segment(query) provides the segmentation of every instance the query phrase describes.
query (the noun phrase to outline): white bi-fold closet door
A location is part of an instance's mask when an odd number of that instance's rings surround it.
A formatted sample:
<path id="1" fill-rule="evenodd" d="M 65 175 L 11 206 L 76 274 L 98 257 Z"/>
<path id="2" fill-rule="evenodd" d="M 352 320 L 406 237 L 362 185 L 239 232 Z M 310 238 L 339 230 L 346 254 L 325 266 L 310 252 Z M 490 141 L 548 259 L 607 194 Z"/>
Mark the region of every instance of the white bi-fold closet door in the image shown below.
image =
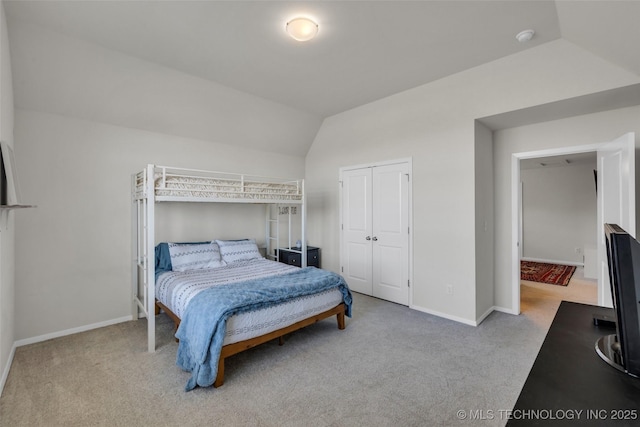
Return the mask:
<path id="1" fill-rule="evenodd" d="M 353 291 L 373 296 L 405 305 L 409 305 L 409 251 L 410 247 L 409 204 L 410 166 L 408 160 L 396 163 L 341 169 L 341 269 L 343 276 Z"/>

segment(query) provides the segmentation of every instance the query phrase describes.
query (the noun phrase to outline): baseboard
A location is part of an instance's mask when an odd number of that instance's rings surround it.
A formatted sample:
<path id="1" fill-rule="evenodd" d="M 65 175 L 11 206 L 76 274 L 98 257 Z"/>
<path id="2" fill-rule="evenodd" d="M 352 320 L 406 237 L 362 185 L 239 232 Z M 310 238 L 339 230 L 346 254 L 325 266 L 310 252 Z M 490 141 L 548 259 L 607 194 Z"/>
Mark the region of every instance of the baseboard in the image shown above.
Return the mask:
<path id="1" fill-rule="evenodd" d="M 461 323 L 472 326 L 478 326 L 477 322 L 467 319 L 432 310 L 417 306 L 413 305 L 409 308 L 429 314 L 433 315 Z"/>
<path id="2" fill-rule="evenodd" d="M 563 265 L 566 265 L 580 267 L 584 267 L 584 263 L 572 261 L 553 260 L 534 258 L 526 258 L 524 257 L 520 260 L 524 261 L 536 262 Z"/>
<path id="3" fill-rule="evenodd" d="M 478 318 L 476 320 L 476 325 L 477 325 L 481 324 L 483 320 L 484 320 L 494 311 L 494 307 L 491 307 L 483 314 Z"/>
<path id="4" fill-rule="evenodd" d="M 513 309 L 509 308 L 502 307 L 498 306 L 495 306 L 491 308 L 493 309 L 491 310 L 501 312 L 508 314 L 515 315 L 517 315 L 521 314 L 519 312 L 515 312 Z"/>
<path id="5" fill-rule="evenodd" d="M 79 327 L 56 332 L 16 341 L 14 347 L 18 347 L 45 341 L 51 339 L 74 334 L 112 325 L 128 321 L 133 320 L 133 316 L 130 315 L 119 318 L 96 323 Z"/>
<path id="6" fill-rule="evenodd" d="M 513 315 L 515 314 L 516 315 L 520 313 L 516 313 L 512 310 L 503 307 L 493 306 L 490 308 L 476 320 L 476 325 L 478 325 L 482 323 L 489 315 L 495 311 Z"/>
<path id="7" fill-rule="evenodd" d="M 2 395 L 7 378 L 14 358 L 16 347 L 17 347 L 15 343 L 14 343 L 10 352 L 7 362 L 3 371 L 2 376 L 0 379 L 0 396 L 3 396 Z"/>

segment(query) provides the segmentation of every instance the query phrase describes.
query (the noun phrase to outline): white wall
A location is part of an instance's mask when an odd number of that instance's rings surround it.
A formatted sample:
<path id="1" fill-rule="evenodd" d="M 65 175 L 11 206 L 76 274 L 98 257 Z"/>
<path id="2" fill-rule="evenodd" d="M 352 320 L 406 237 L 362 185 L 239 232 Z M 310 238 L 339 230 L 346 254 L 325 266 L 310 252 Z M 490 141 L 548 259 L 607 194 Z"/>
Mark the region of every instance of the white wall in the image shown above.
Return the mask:
<path id="1" fill-rule="evenodd" d="M 592 163 L 570 165 L 557 167 L 551 166 L 543 168 L 521 169 L 523 232 L 523 257 L 560 263 L 583 264 L 583 249 L 590 246 L 595 248 L 597 227 L 597 205 L 594 174 L 596 167 L 595 156 Z"/>
<path id="2" fill-rule="evenodd" d="M 14 340 L 14 321 L 15 317 L 14 302 L 14 260 L 15 246 L 13 213 L 10 213 L 7 226 L 0 229 L 0 394 L 3 387 L 12 357 L 12 352 Z M 12 77 L 7 28 L 4 8 L 4 4 L 0 1 L 0 139 L 14 146 L 14 136 L 13 132 L 14 120 Z"/>
<path id="3" fill-rule="evenodd" d="M 123 320 L 130 316 L 131 232 L 130 176 L 150 163 L 173 166 L 293 178 L 304 177 L 304 159 L 300 153 L 313 137 L 320 122 L 317 117 L 213 83 L 30 25 L 10 21 L 12 67 L 16 77 L 15 157 L 24 200 L 39 206 L 16 219 L 15 341 L 27 342 L 88 326 Z M 258 206 L 213 206 L 168 204 L 161 207 L 158 240 L 191 240 L 252 237 L 264 242 L 264 210 Z M 299 142 L 303 148 L 283 153 L 291 141 Z"/>
<path id="4" fill-rule="evenodd" d="M 502 130 L 494 132 L 494 146 L 496 226 L 495 242 L 497 254 L 503 254 L 495 258 L 496 289 L 495 302 L 497 307 L 512 308 L 511 251 L 511 160 L 513 153 L 528 152 L 556 148 L 595 144 L 611 140 L 631 130 L 636 133 L 636 164 L 637 164 L 640 130 L 640 107 L 629 107 L 595 114 L 591 114 L 560 120 Z M 640 180 L 640 173 L 636 173 L 636 189 Z M 636 197 L 636 211 L 640 213 L 638 209 L 639 197 Z M 637 223 L 640 216 L 636 216 Z"/>
<path id="5" fill-rule="evenodd" d="M 493 308 L 494 262 L 494 225 L 493 166 L 492 131 L 476 120 L 475 125 L 475 179 L 476 183 L 475 202 L 475 232 L 476 268 L 476 318 L 480 320 L 487 316 Z"/>
<path id="6" fill-rule="evenodd" d="M 16 108 L 52 113 L 121 126 L 186 137 L 299 156 L 305 155 L 321 123 L 321 117 L 304 112 L 206 80 L 104 48 L 98 45 L 65 36 L 19 20 L 10 20 L 9 27 L 13 71 L 16 78 L 14 83 Z"/>
<path id="7" fill-rule="evenodd" d="M 414 228 L 414 285 L 412 289 L 415 308 L 473 324 L 484 313 L 477 313 L 476 276 L 476 186 L 493 186 L 490 174 L 476 174 L 475 119 L 639 82 L 638 76 L 617 67 L 564 40 L 559 40 L 493 62 L 325 119 L 306 160 L 306 173 L 310 202 L 310 239 L 323 248 L 324 267 L 339 271 L 338 174 L 339 167 L 413 156 Z M 504 257 L 506 253 L 504 247 L 495 249 L 496 258 Z M 454 287 L 453 295 L 446 295 L 446 284 Z M 483 286 L 481 291 L 487 295 L 494 290 Z M 484 160 L 478 167 L 486 167 Z"/>
<path id="8" fill-rule="evenodd" d="M 314 119 L 289 109 L 96 46 L 16 23 L 11 43 L 18 107 L 16 118 L 16 159 L 25 201 L 40 205 L 16 219 L 16 339 L 26 339 L 119 318 L 129 313 L 130 235 L 129 175 L 148 162 L 295 177 L 306 172 L 309 208 L 309 242 L 322 248 L 323 266 L 338 272 L 338 168 L 345 166 L 413 156 L 414 224 L 414 286 L 412 290 L 416 308 L 475 324 L 493 290 L 486 282 L 477 288 L 479 270 L 485 282 L 492 267 L 479 265 L 477 238 L 477 194 L 485 194 L 492 176 L 486 172 L 488 147 L 476 148 L 476 118 L 640 82 L 638 76 L 617 67 L 563 40 L 549 43 L 326 119 L 320 128 L 305 163 L 297 155 L 269 154 L 278 137 L 307 136 Z M 189 240 L 202 232 L 216 234 L 220 228 L 191 229 L 174 230 Z M 191 117 L 204 136 L 178 136 L 188 128 Z M 299 135 L 285 131 L 299 120 L 310 122 Z M 215 126 L 206 126 L 205 120 L 219 117 Z M 454 287 L 454 295 L 445 295 L 447 283 Z M 482 239 L 483 250 L 491 244 L 491 239 Z M 496 247 L 496 260 L 504 253 Z M 242 107 L 252 108 L 246 115 Z"/>
<path id="9" fill-rule="evenodd" d="M 15 153 L 24 200 L 38 205 L 17 218 L 16 269 L 16 341 L 125 317 L 130 314 L 131 234 L 131 174 L 142 170 L 147 163 L 298 178 L 303 175 L 303 159 L 209 142 L 108 125 L 56 115 L 16 109 L 16 139 L 21 142 Z M 159 206 L 158 240 L 192 241 L 213 238 L 233 238 L 254 237 L 264 242 L 264 209 L 260 206 L 173 204 Z"/>

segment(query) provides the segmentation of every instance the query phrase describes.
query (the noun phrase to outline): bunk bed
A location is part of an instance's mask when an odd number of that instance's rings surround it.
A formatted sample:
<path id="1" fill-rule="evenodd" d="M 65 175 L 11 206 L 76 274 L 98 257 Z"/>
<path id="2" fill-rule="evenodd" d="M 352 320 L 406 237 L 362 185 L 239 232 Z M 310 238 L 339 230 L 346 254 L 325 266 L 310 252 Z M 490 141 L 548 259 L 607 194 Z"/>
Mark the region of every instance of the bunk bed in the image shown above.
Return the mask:
<path id="1" fill-rule="evenodd" d="M 290 181 L 267 177 L 150 165 L 132 176 L 132 196 L 133 254 L 132 283 L 133 295 L 132 312 L 134 318 L 147 317 L 148 352 L 155 352 L 155 316 L 162 310 L 174 321 L 179 342 L 177 364 L 193 374 L 185 389 L 190 390 L 197 386 L 221 386 L 224 381 L 224 358 L 277 338 L 282 346 L 284 335 L 328 317 L 336 316 L 339 330 L 345 328 L 345 315 L 351 316 L 351 294 L 341 275 L 306 266 L 306 218 L 303 180 Z M 191 243 L 155 242 L 155 204 L 161 202 L 240 203 L 261 204 L 265 206 L 265 258 L 260 255 L 254 239 L 219 240 Z M 278 206 L 299 206 L 302 269 L 278 262 L 281 233 Z M 182 250 L 186 253 L 206 252 L 206 262 L 195 258 L 195 268 L 171 264 L 172 257 Z M 286 209 L 288 215 L 287 246 L 292 247 L 292 209 Z M 222 300 L 231 302 L 223 307 Z"/>

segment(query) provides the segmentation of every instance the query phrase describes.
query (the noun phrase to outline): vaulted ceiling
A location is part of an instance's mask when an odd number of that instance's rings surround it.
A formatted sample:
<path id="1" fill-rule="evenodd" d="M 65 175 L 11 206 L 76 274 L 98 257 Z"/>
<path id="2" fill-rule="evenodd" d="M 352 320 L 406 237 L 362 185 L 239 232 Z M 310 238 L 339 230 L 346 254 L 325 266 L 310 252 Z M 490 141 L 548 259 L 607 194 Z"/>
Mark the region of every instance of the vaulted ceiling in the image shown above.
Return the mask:
<path id="1" fill-rule="evenodd" d="M 4 1 L 8 19 L 34 23 L 54 31 L 199 77 L 321 117 L 326 117 L 553 40 L 562 38 L 640 76 L 640 24 L 640 1 L 308 1 L 303 2 L 249 1 Z M 308 43 L 295 42 L 284 31 L 286 21 L 298 14 L 314 17 L 319 24 L 319 35 Z M 515 37 L 518 32 L 530 28 L 537 32 L 529 43 L 519 43 Z"/>

